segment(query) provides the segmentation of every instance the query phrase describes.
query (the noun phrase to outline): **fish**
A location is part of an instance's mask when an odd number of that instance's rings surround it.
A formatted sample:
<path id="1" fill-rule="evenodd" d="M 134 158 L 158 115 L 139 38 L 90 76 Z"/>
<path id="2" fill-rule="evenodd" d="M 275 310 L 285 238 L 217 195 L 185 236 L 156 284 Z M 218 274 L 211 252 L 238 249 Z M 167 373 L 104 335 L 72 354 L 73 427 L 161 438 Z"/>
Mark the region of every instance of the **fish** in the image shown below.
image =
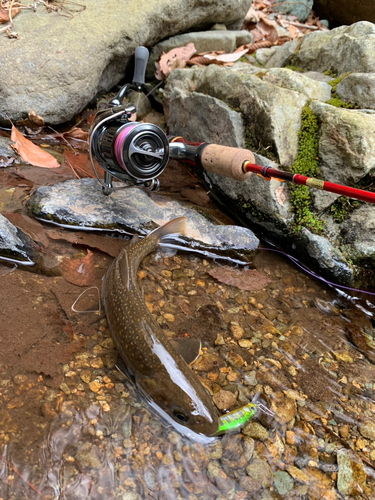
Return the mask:
<path id="1" fill-rule="evenodd" d="M 161 242 L 166 244 L 178 235 L 184 234 L 186 217 L 179 217 L 168 222 L 141 239 L 136 234 L 129 244 L 123 248 L 108 270 L 104 277 L 102 298 L 108 323 L 115 346 L 126 367 L 126 373 L 135 384 L 136 388 L 158 414 L 182 434 L 197 442 L 206 442 L 212 440 L 219 427 L 217 411 L 209 394 L 188 365 L 199 353 L 200 341 L 196 355 L 191 355 L 191 339 L 184 339 L 173 345 L 168 339 L 145 305 L 137 280 L 137 270 L 142 260 L 149 254 L 156 250 Z"/>

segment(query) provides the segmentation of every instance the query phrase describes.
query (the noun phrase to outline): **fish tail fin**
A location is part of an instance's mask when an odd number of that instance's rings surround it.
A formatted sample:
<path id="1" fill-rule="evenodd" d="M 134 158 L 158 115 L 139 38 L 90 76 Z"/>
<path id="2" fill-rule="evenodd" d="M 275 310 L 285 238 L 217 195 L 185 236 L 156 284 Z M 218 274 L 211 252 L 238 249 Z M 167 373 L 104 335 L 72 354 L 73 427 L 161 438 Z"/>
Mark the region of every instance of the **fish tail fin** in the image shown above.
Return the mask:
<path id="1" fill-rule="evenodd" d="M 157 228 L 154 232 L 155 235 L 158 236 L 160 242 L 165 243 L 169 240 L 173 241 L 177 237 L 185 233 L 186 217 L 178 217 Z"/>

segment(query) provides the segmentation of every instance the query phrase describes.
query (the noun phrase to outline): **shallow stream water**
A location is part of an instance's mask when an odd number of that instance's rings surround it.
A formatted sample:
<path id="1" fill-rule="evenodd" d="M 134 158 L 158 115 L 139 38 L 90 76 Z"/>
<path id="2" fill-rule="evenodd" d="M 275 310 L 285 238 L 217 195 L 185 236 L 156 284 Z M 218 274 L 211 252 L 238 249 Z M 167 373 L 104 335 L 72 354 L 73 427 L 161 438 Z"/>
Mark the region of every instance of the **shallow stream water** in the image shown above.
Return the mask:
<path id="1" fill-rule="evenodd" d="M 147 306 L 169 337 L 202 338 L 203 351 L 192 367 L 221 410 L 243 406 L 258 393 L 274 414 L 274 418 L 263 415 L 249 423 L 242 431 L 225 435 L 210 445 L 194 444 L 161 423 L 136 396 L 133 389 L 115 366 L 117 358 L 103 312 L 76 313 L 70 308 L 84 288 L 69 283 L 61 276 L 43 276 L 1 266 L 1 286 L 0 443 L 0 498 L 4 500 L 42 499 L 103 499 L 140 500 L 145 498 L 198 500 L 295 498 L 334 499 L 356 494 L 361 498 L 374 498 L 375 429 L 374 366 L 351 342 L 352 328 L 370 333 L 373 304 L 368 296 L 358 294 L 358 299 L 332 289 L 308 276 L 283 257 L 270 252 L 258 251 L 252 265 L 269 278 L 269 284 L 259 291 L 245 291 L 219 282 L 207 273 L 220 265 L 183 252 L 173 256 L 159 253 L 146 257 L 138 273 Z M 96 278 L 94 286 L 100 287 L 102 277 L 112 258 L 94 250 Z M 98 307 L 97 291 L 93 289 L 74 306 L 76 310 L 94 310 Z M 61 239 L 52 242 L 54 252 L 61 256 L 77 254 L 77 248 Z"/>

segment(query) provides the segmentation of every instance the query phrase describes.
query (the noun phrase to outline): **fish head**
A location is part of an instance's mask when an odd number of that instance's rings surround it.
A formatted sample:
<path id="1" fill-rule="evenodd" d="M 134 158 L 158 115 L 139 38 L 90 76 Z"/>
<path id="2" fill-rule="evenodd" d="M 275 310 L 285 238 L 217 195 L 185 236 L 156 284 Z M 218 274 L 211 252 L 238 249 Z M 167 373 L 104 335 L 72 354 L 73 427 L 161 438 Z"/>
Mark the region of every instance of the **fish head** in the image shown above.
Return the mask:
<path id="1" fill-rule="evenodd" d="M 154 411 L 160 415 L 166 422 L 174 427 L 182 434 L 197 442 L 208 442 L 213 439 L 219 428 L 219 422 L 217 413 L 213 405 L 211 398 L 202 386 L 196 391 L 190 386 L 188 393 L 183 387 L 179 387 L 169 384 L 168 390 L 166 390 L 163 379 L 158 381 L 157 378 L 144 380 L 142 384 L 142 392 L 147 394 L 146 398 Z"/>

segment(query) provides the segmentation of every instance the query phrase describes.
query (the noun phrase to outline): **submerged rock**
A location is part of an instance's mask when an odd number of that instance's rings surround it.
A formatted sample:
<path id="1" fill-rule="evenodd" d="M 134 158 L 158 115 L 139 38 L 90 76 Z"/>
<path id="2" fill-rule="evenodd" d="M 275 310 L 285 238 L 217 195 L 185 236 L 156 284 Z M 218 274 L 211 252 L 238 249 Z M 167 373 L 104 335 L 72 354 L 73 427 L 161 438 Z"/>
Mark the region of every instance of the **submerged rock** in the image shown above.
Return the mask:
<path id="1" fill-rule="evenodd" d="M 128 63 L 138 45 L 150 46 L 167 37 L 193 28 L 210 26 L 219 21 L 229 26 L 241 23 L 250 5 L 251 0 L 235 0 L 202 2 L 198 0 L 159 0 L 153 3 L 146 0 L 129 0 L 121 2 L 110 0 L 85 0 L 84 11 L 75 5 L 72 17 L 53 11 L 49 12 L 42 5 L 35 9 L 24 9 L 17 16 L 13 30 L 17 31 L 21 40 L 17 42 L 5 36 L 0 37 L 0 51 L 2 55 L 2 69 L 0 77 L 0 121 L 8 123 L 7 116 L 14 121 L 25 118 L 32 109 L 48 123 L 54 124 L 68 121 L 86 105 L 98 92 L 109 90 L 123 78 Z M 69 11 L 70 4 L 65 7 Z"/>
<path id="2" fill-rule="evenodd" d="M 110 196 L 105 196 L 96 180 L 88 179 L 69 181 L 51 186 L 40 187 L 35 194 L 28 202 L 28 209 L 33 216 L 41 220 L 72 228 L 77 227 L 81 229 L 116 231 L 132 234 L 137 233 L 143 236 L 158 226 L 176 217 L 183 216 L 187 217 L 186 228 L 186 235 L 176 239 L 176 246 L 208 255 L 244 261 L 249 261 L 251 252 L 257 248 L 259 241 L 249 229 L 237 226 L 216 225 L 207 217 L 192 208 L 187 204 L 164 197 L 135 188 L 131 188 L 113 192 Z"/>
<path id="3" fill-rule="evenodd" d="M 29 266 L 34 265 L 33 256 L 32 243 L 30 239 L 0 214 L 0 260 L 6 261 Z"/>
<path id="4" fill-rule="evenodd" d="M 338 489 L 341 494 L 351 496 L 362 496 L 363 494 L 366 482 L 366 475 L 363 464 L 361 459 L 353 454 L 350 450 L 340 449 L 337 454 L 338 471 L 337 484 Z"/>

